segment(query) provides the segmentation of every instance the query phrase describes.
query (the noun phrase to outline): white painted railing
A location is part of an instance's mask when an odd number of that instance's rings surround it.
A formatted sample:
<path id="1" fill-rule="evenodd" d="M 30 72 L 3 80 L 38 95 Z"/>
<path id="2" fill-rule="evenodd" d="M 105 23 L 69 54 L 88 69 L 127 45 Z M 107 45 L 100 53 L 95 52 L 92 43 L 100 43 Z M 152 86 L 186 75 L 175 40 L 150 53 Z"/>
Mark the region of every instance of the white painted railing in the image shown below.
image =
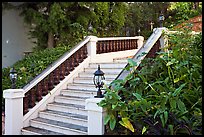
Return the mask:
<path id="1" fill-rule="evenodd" d="M 66 87 L 67 82 L 72 80 L 79 70 L 82 70 L 84 66 L 87 66 L 90 61 L 90 58 L 94 58 L 96 55 L 96 46 L 98 41 L 103 40 L 103 41 L 108 40 L 138 40 L 137 44 L 139 45 L 137 46 L 142 46 L 144 38 L 142 36 L 136 37 L 132 37 L 124 38 L 126 37 L 112 38 L 98 38 L 94 36 L 87 36 L 83 41 L 78 44 L 68 52 L 66 53 L 56 61 L 50 65 L 40 74 L 22 89 L 10 89 L 4 90 L 3 95 L 5 99 L 5 135 L 16 135 L 21 134 L 21 128 L 26 127 L 24 126 L 29 126 L 29 120 L 37 117 L 38 115 L 38 111 L 46 108 L 46 104 L 54 100 L 54 96 L 58 94 L 59 94 L 61 89 Z M 87 48 L 87 52 L 88 57 L 77 67 L 67 76 L 57 85 L 50 91 L 49 90 L 50 93 L 45 96 L 38 102 L 36 104 L 33 108 L 29 109 L 28 113 L 24 115 L 23 115 L 25 96 L 28 91 L 29 91 L 41 81 L 53 72 L 60 65 L 80 49 L 84 46 L 85 44 Z"/>

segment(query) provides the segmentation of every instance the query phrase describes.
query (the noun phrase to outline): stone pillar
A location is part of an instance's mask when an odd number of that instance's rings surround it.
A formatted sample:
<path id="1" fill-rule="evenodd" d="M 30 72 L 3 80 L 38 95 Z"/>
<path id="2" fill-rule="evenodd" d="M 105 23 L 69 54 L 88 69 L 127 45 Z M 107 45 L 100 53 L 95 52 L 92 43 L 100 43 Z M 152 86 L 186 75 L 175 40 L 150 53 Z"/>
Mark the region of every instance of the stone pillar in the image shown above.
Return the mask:
<path id="1" fill-rule="evenodd" d="M 88 43 L 87 42 L 87 46 L 88 56 L 92 57 L 96 55 L 96 42 L 98 41 L 96 36 L 87 36 L 91 38 L 90 39 Z"/>
<path id="2" fill-rule="evenodd" d="M 143 46 L 144 38 L 143 36 L 137 36 L 138 38 L 137 42 L 138 46 L 138 49 L 142 47 Z"/>
<path id="3" fill-rule="evenodd" d="M 105 112 L 102 107 L 98 106 L 97 103 L 98 103 L 104 98 L 89 98 L 91 99 L 86 99 L 86 103 L 85 108 L 88 112 L 88 135 L 104 135 L 105 129 L 104 120 Z"/>
<path id="4" fill-rule="evenodd" d="M 21 130 L 23 126 L 23 104 L 24 90 L 22 89 L 8 89 L 3 91 L 3 96 L 5 99 L 5 135 L 19 135 L 21 134 Z"/>

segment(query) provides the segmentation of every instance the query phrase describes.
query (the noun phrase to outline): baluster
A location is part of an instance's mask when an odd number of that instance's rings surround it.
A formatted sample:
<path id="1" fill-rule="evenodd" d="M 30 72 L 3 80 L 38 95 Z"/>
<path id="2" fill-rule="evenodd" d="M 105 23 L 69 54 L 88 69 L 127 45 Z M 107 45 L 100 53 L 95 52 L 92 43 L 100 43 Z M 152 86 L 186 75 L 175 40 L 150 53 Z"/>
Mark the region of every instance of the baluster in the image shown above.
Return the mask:
<path id="1" fill-rule="evenodd" d="M 102 42 L 100 46 L 101 48 L 100 49 L 100 53 L 106 53 L 105 48 L 105 47 L 102 43 L 104 42 Z"/>
<path id="2" fill-rule="evenodd" d="M 26 94 L 25 92 L 25 97 L 23 99 L 23 114 L 25 115 L 28 111 L 28 107 L 29 101 L 28 96 L 29 98 L 29 92 L 27 92 Z"/>
<path id="3" fill-rule="evenodd" d="M 87 45 L 83 46 L 83 56 L 84 54 L 83 59 L 87 58 L 88 53 L 87 52 Z"/>
<path id="4" fill-rule="evenodd" d="M 102 41 L 100 41 L 99 48 L 99 54 L 103 53 L 102 45 Z"/>
<path id="5" fill-rule="evenodd" d="M 53 73 L 55 72 L 51 72 L 48 77 L 49 81 L 48 79 L 48 90 L 52 90 L 54 87 L 54 80 L 53 76 L 54 74 Z"/>
<path id="6" fill-rule="evenodd" d="M 48 94 L 48 82 L 46 77 L 43 81 L 43 90 L 42 95 L 44 96 Z"/>
<path id="7" fill-rule="evenodd" d="M 115 40 L 112 40 L 113 52 L 116 52 L 117 51 L 117 47 L 115 46 L 117 46 L 115 42 Z"/>
<path id="8" fill-rule="evenodd" d="M 97 42 L 96 45 L 96 54 L 100 54 L 99 48 L 100 44 L 100 42 Z"/>
<path id="9" fill-rule="evenodd" d="M 35 105 L 36 96 L 35 92 L 35 88 L 33 88 L 29 91 L 27 92 L 30 92 L 29 97 L 29 108 L 33 108 Z"/>
<path id="10" fill-rule="evenodd" d="M 118 51 L 119 51 L 119 49 L 118 40 L 113 41 L 115 42 L 115 50 Z"/>
<path id="11" fill-rule="evenodd" d="M 125 40 L 122 40 L 123 46 L 123 52 L 125 49 Z"/>
<path id="12" fill-rule="evenodd" d="M 40 81 L 37 85 L 37 88 L 36 97 L 37 95 L 36 100 L 39 101 L 42 99 L 42 85 Z"/>
<path id="13" fill-rule="evenodd" d="M 67 59 L 64 63 L 65 71 L 65 73 L 64 73 L 66 77 L 69 73 L 70 74 L 69 70 L 70 72 L 69 67 L 69 59 Z"/>
<path id="14" fill-rule="evenodd" d="M 136 48 L 138 48 L 138 45 L 137 40 L 135 40 Z"/>
<path id="15" fill-rule="evenodd" d="M 130 49 L 134 49 L 132 39 L 130 39 Z"/>
<path id="16" fill-rule="evenodd" d="M 73 54 L 70 58 L 70 65 L 69 63 L 70 67 L 70 71 L 74 70 L 74 61 Z"/>
<path id="17" fill-rule="evenodd" d="M 129 48 L 131 51 L 132 47 L 132 43 L 130 38 L 129 40 Z"/>
<path id="18" fill-rule="evenodd" d="M 130 41 L 129 39 L 127 40 L 128 44 L 128 50 L 132 49 L 131 48 Z"/>
<path id="19" fill-rule="evenodd" d="M 83 62 L 83 50 L 82 52 L 83 48 L 84 47 L 81 47 L 78 54 L 79 54 L 79 63 Z"/>
<path id="20" fill-rule="evenodd" d="M 78 52 L 77 50 L 74 54 L 74 67 L 77 67 L 79 65 L 78 56 Z"/>
<path id="21" fill-rule="evenodd" d="M 64 62 L 59 66 L 60 72 L 60 80 L 63 80 L 64 78 Z"/>
<path id="22" fill-rule="evenodd" d="M 102 44 L 103 49 L 102 53 L 107 53 L 107 45 L 104 40 Z"/>
<path id="23" fill-rule="evenodd" d="M 107 52 L 112 52 L 112 47 L 111 40 L 110 40 L 107 42 L 109 47 L 109 51 Z"/>
<path id="24" fill-rule="evenodd" d="M 56 70 L 55 68 L 53 75 L 54 73 L 54 85 L 60 84 L 59 83 L 59 72 L 57 67 Z"/>

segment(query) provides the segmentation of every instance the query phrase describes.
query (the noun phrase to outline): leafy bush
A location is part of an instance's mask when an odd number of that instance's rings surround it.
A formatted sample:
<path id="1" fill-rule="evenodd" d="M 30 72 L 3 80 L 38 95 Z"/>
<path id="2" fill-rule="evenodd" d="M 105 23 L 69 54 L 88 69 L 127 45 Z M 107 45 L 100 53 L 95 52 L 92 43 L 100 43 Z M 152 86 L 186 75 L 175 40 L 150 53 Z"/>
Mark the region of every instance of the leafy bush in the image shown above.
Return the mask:
<path id="1" fill-rule="evenodd" d="M 123 80 L 116 80 L 111 83 L 112 89 L 106 88 L 106 92 L 102 101 L 98 105 L 106 109 L 107 113 L 105 117 L 105 122 L 107 130 L 107 134 L 131 134 L 164 135 L 171 134 L 169 135 L 182 134 L 202 134 L 202 92 L 201 88 L 202 78 L 202 35 L 192 35 L 187 32 L 179 34 L 173 34 L 169 35 L 169 48 L 168 52 L 158 52 L 159 55 L 153 59 L 149 58 L 143 59 L 141 66 L 144 67 L 140 70 L 136 70 L 130 74 Z M 130 59 L 128 59 L 129 65 L 128 69 L 135 66 L 137 63 Z"/>
<path id="2" fill-rule="evenodd" d="M 66 46 L 65 45 L 61 45 L 55 48 L 42 50 L 41 51 L 37 51 L 26 57 L 21 60 L 17 61 L 13 66 L 5 68 L 2 69 L 2 93 L 3 91 L 3 90 L 11 88 L 11 82 L 9 78 L 9 74 L 10 68 L 14 67 L 18 74 L 16 85 L 17 88 L 21 88 L 27 84 L 27 83 L 33 79 L 45 69 L 47 68 L 47 66 L 54 62 L 56 60 L 66 52 L 70 50 L 71 46 L 70 45 Z"/>

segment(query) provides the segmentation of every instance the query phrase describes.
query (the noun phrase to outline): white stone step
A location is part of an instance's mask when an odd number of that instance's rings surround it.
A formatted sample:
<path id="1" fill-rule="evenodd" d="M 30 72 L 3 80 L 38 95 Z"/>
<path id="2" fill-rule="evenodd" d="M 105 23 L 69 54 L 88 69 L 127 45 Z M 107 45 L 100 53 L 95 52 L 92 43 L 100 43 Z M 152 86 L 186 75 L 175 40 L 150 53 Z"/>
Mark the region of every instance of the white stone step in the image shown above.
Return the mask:
<path id="1" fill-rule="evenodd" d="M 89 84 L 93 84 L 94 82 L 93 83 L 93 78 L 86 78 L 76 77 L 78 78 L 74 78 L 73 83 L 80 83 Z M 115 79 L 113 79 L 105 78 L 105 81 L 109 84 Z"/>
<path id="2" fill-rule="evenodd" d="M 92 78 L 93 80 L 94 74 L 95 73 L 89 72 L 91 73 L 84 72 L 82 73 L 77 74 L 80 76 L 78 77 L 85 78 Z M 106 77 L 104 78 L 110 78 L 115 79 L 118 75 L 118 73 L 113 73 L 111 74 L 107 74 L 103 75 Z"/>
<path id="3" fill-rule="evenodd" d="M 71 83 L 67 85 L 67 89 L 78 90 L 86 90 L 84 91 L 88 90 L 91 91 L 95 91 L 96 93 L 97 89 L 94 84 L 85 84 L 81 83 L 83 84 L 79 83 L 81 84 L 77 83 L 78 84 L 74 83 L 73 84 Z"/>
<path id="4" fill-rule="evenodd" d="M 44 118 L 52 120 L 54 120 L 62 122 L 75 124 L 77 125 L 88 126 L 87 121 L 88 118 L 87 115 L 82 115 L 71 113 L 59 112 L 61 111 L 44 110 L 46 111 L 43 111 L 39 112 L 39 116 L 40 118 Z"/>
<path id="5" fill-rule="evenodd" d="M 83 115 L 87 115 L 87 110 L 85 110 L 85 106 L 83 105 L 78 105 L 74 104 L 62 103 L 55 102 L 47 104 L 47 108 L 48 110 L 59 111 L 69 113 L 79 114 Z"/>
<path id="6" fill-rule="evenodd" d="M 63 134 L 74 135 L 87 135 L 88 128 L 83 126 L 73 124 L 62 122 L 57 121 L 53 120 L 46 119 L 42 118 L 36 118 L 31 120 L 30 119 L 31 126 L 34 127 L 44 129 L 49 129 L 49 130 L 54 132 L 55 131 L 56 131 Z"/>
<path id="7" fill-rule="evenodd" d="M 121 69 L 117 69 L 105 68 L 101 68 L 101 72 L 102 70 L 105 74 L 104 74 L 106 77 L 106 74 L 118 74 L 117 75 L 123 70 Z M 98 69 L 90 68 L 85 68 L 85 70 L 84 68 L 85 72 L 89 73 L 93 73 L 94 75 L 94 72 Z"/>
<path id="8" fill-rule="evenodd" d="M 121 59 L 117 60 L 118 59 L 114 60 L 112 60 L 116 63 L 126 63 L 127 65 L 128 61 L 127 59 Z"/>
<path id="9" fill-rule="evenodd" d="M 96 92 L 94 91 L 90 91 L 86 90 L 88 91 L 82 90 L 76 90 L 68 89 L 65 89 L 61 90 L 61 95 L 66 96 L 72 96 L 87 97 L 92 97 L 96 95 Z"/>
<path id="10" fill-rule="evenodd" d="M 115 62 L 111 63 L 91 63 L 89 64 L 89 68 L 95 68 L 97 70 L 99 64 L 101 69 L 106 68 L 118 68 L 123 69 L 126 65 L 128 63 L 123 62 L 119 63 L 118 62 Z"/>
<path id="11" fill-rule="evenodd" d="M 88 99 L 88 97 L 84 97 L 70 96 L 66 96 L 58 95 L 60 96 L 55 96 L 55 100 L 54 98 L 55 102 L 62 103 L 76 104 L 79 105 L 85 105 L 85 99 Z"/>
<path id="12" fill-rule="evenodd" d="M 64 135 L 66 134 L 57 133 L 59 132 L 54 132 L 49 130 L 37 128 L 29 126 L 30 127 L 26 127 L 21 130 L 21 134 L 24 135 Z"/>

